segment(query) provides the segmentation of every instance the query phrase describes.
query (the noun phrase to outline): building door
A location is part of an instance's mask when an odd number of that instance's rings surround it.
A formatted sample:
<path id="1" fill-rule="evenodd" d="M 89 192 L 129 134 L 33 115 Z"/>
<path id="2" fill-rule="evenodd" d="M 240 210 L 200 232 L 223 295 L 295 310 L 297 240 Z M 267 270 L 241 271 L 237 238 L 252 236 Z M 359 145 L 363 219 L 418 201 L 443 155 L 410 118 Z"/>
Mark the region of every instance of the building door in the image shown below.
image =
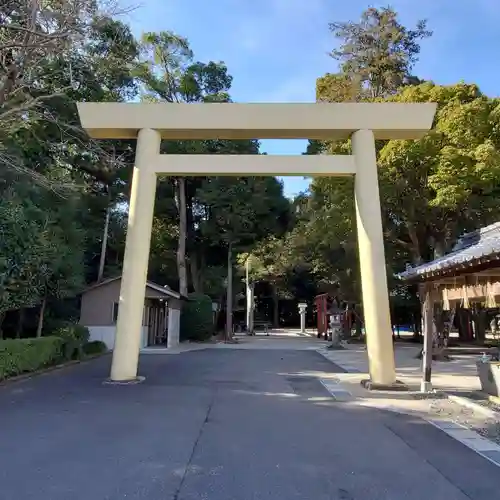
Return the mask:
<path id="1" fill-rule="evenodd" d="M 148 318 L 148 346 L 166 346 L 167 333 L 166 332 L 166 312 L 165 303 L 159 302 L 150 306 L 147 316 Z"/>

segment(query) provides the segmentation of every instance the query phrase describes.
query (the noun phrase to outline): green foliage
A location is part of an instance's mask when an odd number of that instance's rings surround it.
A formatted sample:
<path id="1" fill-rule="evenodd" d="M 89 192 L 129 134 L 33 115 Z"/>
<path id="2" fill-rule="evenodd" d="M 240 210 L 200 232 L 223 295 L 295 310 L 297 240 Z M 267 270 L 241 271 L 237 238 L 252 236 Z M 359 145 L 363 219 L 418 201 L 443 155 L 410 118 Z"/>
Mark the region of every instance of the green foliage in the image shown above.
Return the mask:
<path id="1" fill-rule="evenodd" d="M 57 363 L 61 357 L 63 344 L 62 338 L 56 337 L 44 337 L 35 339 L 18 339 L 0 340 L 0 380 L 28 372 L 32 372 Z"/>
<path id="2" fill-rule="evenodd" d="M 418 141 L 377 141 L 377 147 L 382 212 L 385 235 L 386 258 L 391 286 L 393 273 L 404 269 L 405 265 L 431 259 L 450 249 L 460 233 L 493 222 L 500 217 L 497 200 L 499 171 L 498 100 L 485 97 L 476 86 L 463 84 L 442 86 L 413 77 L 410 72 L 420 52 L 419 41 L 431 35 L 422 20 L 413 31 L 400 24 L 395 10 L 370 8 L 362 14 L 360 22 L 334 23 L 329 26 L 341 44 L 331 55 L 341 62 L 340 73 L 323 75 L 317 82 L 317 101 L 333 102 L 387 100 L 394 102 L 438 102 L 434 130 Z M 301 207 L 301 217 L 292 235 L 293 245 L 297 254 L 312 265 L 314 273 L 320 278 L 337 286 L 344 298 L 356 301 L 360 294 L 353 184 L 352 179 L 338 178 L 316 178 L 312 183 L 307 203 Z M 334 143 L 310 141 L 307 154 L 345 154 L 350 152 L 349 141 Z"/>
<path id="3" fill-rule="evenodd" d="M 194 293 L 189 295 L 189 301 L 183 303 L 181 314 L 180 329 L 180 337 L 181 341 L 189 340 L 196 341 L 204 341 L 209 339 L 212 335 L 214 331 L 212 305 L 212 299 L 207 295 Z"/>
<path id="4" fill-rule="evenodd" d="M 70 0 L 62 2 L 58 0 L 48 0 L 43 2 L 1 2 L 0 7 L 0 17 L 2 21 L 0 28 L 0 53 L 2 57 L 0 72 L 0 130 L 3 131 L 22 126 L 28 112 L 36 114 L 45 100 L 55 95 L 42 83 L 46 76 L 47 61 L 65 58 L 73 47 L 77 48 L 82 37 L 93 20 L 100 17 L 96 0 Z M 57 11 L 57 22 L 54 18 Z"/>
<path id="5" fill-rule="evenodd" d="M 0 248 L 0 314 L 17 308 L 37 305 L 45 297 L 59 299 L 70 296 L 80 290 L 84 282 L 84 230 L 75 220 L 75 214 L 79 207 L 77 199 L 68 200 L 63 208 L 54 203 L 52 195 L 41 189 L 18 184 L 13 188 L 7 189 L 0 200 L 0 232 L 2 236 L 2 244 Z"/>
<path id="6" fill-rule="evenodd" d="M 87 327 L 77 324 L 70 324 L 56 330 L 52 335 L 62 339 L 62 352 L 64 360 L 81 359 L 84 352 L 84 345 L 88 343 L 90 334 Z"/>
<path id="7" fill-rule="evenodd" d="M 340 42 L 340 46 L 331 52 L 332 57 L 340 62 L 341 72 L 346 76 L 339 78 L 346 84 L 351 95 L 379 97 L 396 91 L 407 79 L 420 51 L 420 40 L 431 36 L 432 32 L 426 29 L 426 21 L 420 20 L 414 30 L 408 29 L 399 22 L 397 14 L 391 7 L 377 8 L 370 7 L 362 13 L 360 22 L 338 22 L 330 23 L 330 29 L 334 35 Z"/>
<path id="8" fill-rule="evenodd" d="M 27 197 L 22 198 L 12 190 L 7 190 L 0 199 L 0 231 L 2 243 L 0 247 L 0 314 L 19 307 L 33 305 L 37 303 L 43 290 L 43 281 L 48 277 L 49 269 L 45 266 L 56 256 L 56 249 L 53 245 L 46 215 L 32 200 Z"/>
<path id="9" fill-rule="evenodd" d="M 84 355 L 88 356 L 92 356 L 102 354 L 108 351 L 108 349 L 105 343 L 101 341 L 90 341 L 92 342 L 88 342 L 83 345 L 83 351 Z"/>
<path id="10" fill-rule="evenodd" d="M 438 109 L 435 120 L 435 129 L 418 141 L 390 141 L 382 146 L 379 154 L 380 182 L 386 228 L 392 242 L 397 248 L 409 252 L 411 261 L 416 262 L 433 258 L 450 249 L 461 233 L 496 221 L 500 216 L 497 200 L 500 174 L 500 156 L 498 100 L 485 97 L 475 85 L 461 83 L 450 86 L 441 86 L 430 83 L 426 83 L 413 87 L 407 87 L 389 100 L 396 102 L 438 102 Z"/>
<path id="11" fill-rule="evenodd" d="M 121 101 L 137 99 L 175 103 L 231 102 L 232 77 L 223 61 L 198 62 L 187 39 L 169 31 L 145 34 L 137 41 L 128 25 L 99 13 L 95 0 L 49 1 L 36 4 L 38 20 L 62 9 L 60 25 L 50 27 L 50 44 L 42 43 L 49 28 L 42 23 L 25 32 L 17 26 L 30 26 L 28 9 L 19 2 L 9 15 L 1 5 L 0 49 L 3 59 L 0 75 L 0 327 L 7 312 L 10 326 L 20 307 L 33 316 L 31 307 L 47 303 L 47 317 L 54 323 L 60 321 L 63 298 L 74 296 L 87 282 L 96 280 L 106 214 L 110 211 L 104 275 L 120 272 L 126 232 L 126 208 L 136 141 L 93 141 L 80 128 L 75 101 Z M 317 101 L 330 102 L 385 100 L 396 102 L 438 102 L 435 129 L 419 141 L 377 141 L 381 195 L 389 276 L 406 265 L 435 257 L 450 248 L 459 233 L 499 219 L 500 137 L 500 100 L 487 97 L 473 84 L 443 86 L 421 81 L 411 74 L 420 52 L 419 42 L 431 34 L 422 20 L 412 29 L 403 26 L 392 8 L 368 8 L 358 22 L 332 23 L 329 28 L 340 43 L 331 55 L 340 62 L 339 71 L 317 79 Z M 232 254 L 237 252 L 240 268 L 251 255 L 250 279 L 270 283 L 274 290 L 299 290 L 298 281 L 341 290 L 343 297 L 354 300 L 360 295 L 352 178 L 316 178 L 309 191 L 290 204 L 276 178 L 197 177 L 184 179 L 168 178 L 159 181 L 152 235 L 150 273 L 153 280 L 174 286 L 183 240 L 190 288 L 220 301 L 231 280 Z M 163 141 L 162 154 L 259 154 L 258 140 Z M 65 327 L 57 333 L 64 339 L 61 348 L 66 359 L 81 356 L 88 335 L 76 327 Z M 307 154 L 349 154 L 349 140 L 338 143 L 310 141 Z M 209 336 L 213 330 L 211 306 L 204 320 L 192 329 L 196 338 Z M 184 307 L 183 326 L 191 323 L 191 302 Z"/>
<path id="12" fill-rule="evenodd" d="M 273 177 L 262 178 L 246 177 L 213 177 L 205 180 L 198 193 L 199 200 L 206 206 L 206 217 L 201 223 L 201 232 L 214 240 L 219 239 L 222 244 L 227 247 L 231 245 L 235 248 L 244 248 L 269 235 L 286 229 L 289 213 L 289 203 L 283 196 L 281 184 Z"/>
<path id="13" fill-rule="evenodd" d="M 0 233 L 0 330 L 6 312 L 22 307 L 28 308 L 37 305 L 45 298 L 50 299 L 49 305 L 58 305 L 60 300 L 79 292 L 87 279 L 95 280 L 106 207 L 126 200 L 135 143 L 123 141 L 92 141 L 80 128 L 75 101 L 112 101 L 135 97 L 137 87 L 132 72 L 137 61 L 139 47 L 128 26 L 111 18 L 99 15 L 94 0 L 58 4 L 56 10 L 72 8 L 71 16 L 61 18 L 61 26 L 51 28 L 51 44 L 43 44 L 43 23 L 21 36 L 22 31 L 15 29 L 15 23 L 28 24 L 24 7 L 10 16 L 0 30 L 0 50 L 7 60 L 9 55 L 2 51 L 2 45 L 6 39 L 18 53 L 15 58 L 19 68 L 13 68 L 12 79 L 1 70 L 0 99 Z M 113 212 L 109 229 L 108 252 L 109 267 L 121 267 L 125 233 L 123 209 L 120 214 Z M 36 6 L 40 11 L 40 18 L 46 18 L 53 2 L 49 1 Z M 30 71 L 18 72 L 26 56 L 30 61 Z"/>
<path id="14" fill-rule="evenodd" d="M 231 86 L 232 78 L 227 72 L 227 67 L 222 62 L 218 63 L 211 61 L 209 63 L 193 62 L 194 55 L 187 39 L 170 31 L 162 31 L 158 33 L 148 32 L 143 35 L 141 48 L 143 56 L 142 60 L 137 66 L 135 72 L 138 79 L 144 83 L 143 99 L 147 101 L 184 102 L 225 102 L 229 100 L 228 90 Z"/>
<path id="15" fill-rule="evenodd" d="M 500 159 L 498 145 L 498 101 L 484 96 L 475 85 L 460 84 L 449 86 L 441 86 L 428 82 L 415 86 L 405 86 L 396 94 L 387 98 L 392 102 L 438 102 L 438 109 L 435 120 L 435 129 L 418 141 L 382 141 L 377 144 L 381 201 L 389 275 L 403 269 L 407 263 L 417 263 L 434 258 L 449 250 L 461 233 L 494 222 L 500 218 L 497 200 Z M 317 178 L 312 183 L 309 204 L 309 215 L 302 223 L 295 240 L 319 275 L 337 279 L 347 296 L 359 296 L 358 264 L 352 179 Z M 333 154 L 347 151 L 350 144 L 325 144 L 324 150 Z"/>

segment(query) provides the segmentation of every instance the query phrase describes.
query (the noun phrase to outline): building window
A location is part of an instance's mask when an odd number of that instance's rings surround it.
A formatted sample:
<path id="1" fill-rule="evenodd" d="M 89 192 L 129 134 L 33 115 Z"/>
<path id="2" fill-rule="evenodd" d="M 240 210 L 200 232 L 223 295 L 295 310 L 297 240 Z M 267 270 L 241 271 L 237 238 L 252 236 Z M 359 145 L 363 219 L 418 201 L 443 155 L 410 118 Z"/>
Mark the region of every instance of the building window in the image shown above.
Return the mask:
<path id="1" fill-rule="evenodd" d="M 117 323 L 118 315 L 119 303 L 115 302 L 113 303 L 112 318 L 113 323 Z"/>

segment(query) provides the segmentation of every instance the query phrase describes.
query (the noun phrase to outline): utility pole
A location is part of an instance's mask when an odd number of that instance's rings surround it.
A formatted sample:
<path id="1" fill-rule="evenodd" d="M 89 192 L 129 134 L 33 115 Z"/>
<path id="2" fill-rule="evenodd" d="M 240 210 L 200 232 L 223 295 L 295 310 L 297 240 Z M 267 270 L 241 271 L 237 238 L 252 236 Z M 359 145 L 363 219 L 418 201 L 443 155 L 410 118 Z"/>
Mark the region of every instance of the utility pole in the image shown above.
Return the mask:
<path id="1" fill-rule="evenodd" d="M 249 335 L 253 334 L 253 328 L 254 296 L 254 287 L 253 283 L 250 283 L 250 279 L 249 275 L 250 271 L 250 255 L 246 258 L 245 265 L 245 274 L 246 296 L 246 330 Z"/>

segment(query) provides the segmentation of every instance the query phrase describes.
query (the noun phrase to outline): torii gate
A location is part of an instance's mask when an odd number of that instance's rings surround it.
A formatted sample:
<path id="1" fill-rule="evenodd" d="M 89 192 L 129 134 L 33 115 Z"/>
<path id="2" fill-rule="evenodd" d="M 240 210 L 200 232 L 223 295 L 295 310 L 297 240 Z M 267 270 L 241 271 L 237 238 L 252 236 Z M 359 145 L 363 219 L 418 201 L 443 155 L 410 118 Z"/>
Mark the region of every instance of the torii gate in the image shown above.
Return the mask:
<path id="1" fill-rule="evenodd" d="M 210 103 L 203 104 L 166 103 L 77 103 L 82 126 L 91 137 L 99 139 L 138 139 L 132 184 L 117 329 L 110 380 L 119 383 L 136 382 L 140 344 L 141 322 L 148 265 L 157 175 L 188 176 L 336 176 L 355 175 L 354 191 L 364 311 L 370 372 L 369 388 L 397 388 L 396 380 L 376 160 L 375 139 L 419 139 L 431 128 L 437 105 L 433 103 Z M 352 155 L 280 156 L 258 155 L 160 155 L 160 139 L 180 140 L 213 139 L 283 139 L 352 140 Z"/>

